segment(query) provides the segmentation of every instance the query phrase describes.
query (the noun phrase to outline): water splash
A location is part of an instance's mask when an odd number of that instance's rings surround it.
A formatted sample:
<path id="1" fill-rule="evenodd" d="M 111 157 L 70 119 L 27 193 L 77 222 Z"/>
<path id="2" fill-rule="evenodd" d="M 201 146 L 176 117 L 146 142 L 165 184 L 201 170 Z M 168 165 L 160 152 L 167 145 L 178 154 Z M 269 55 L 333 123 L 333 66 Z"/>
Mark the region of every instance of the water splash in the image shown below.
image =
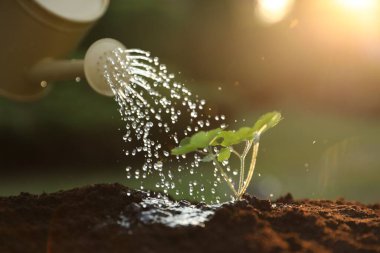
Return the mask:
<path id="1" fill-rule="evenodd" d="M 192 93 L 184 84 L 176 81 L 174 74 L 168 72 L 167 67 L 159 62 L 158 57 L 152 57 L 149 52 L 137 49 L 116 49 L 108 57 L 104 69 L 104 76 L 106 81 L 112 88 L 122 119 L 127 124 L 123 138 L 128 143 L 133 143 L 133 147 L 125 150 L 126 155 L 132 157 L 142 156 L 145 161 L 141 168 L 133 171 L 128 167 L 126 171 L 128 179 L 142 180 L 151 175 L 158 175 L 159 179 L 155 185 L 158 189 L 166 193 L 175 191 L 175 195 L 189 195 L 204 202 L 205 185 L 198 185 L 196 180 L 191 180 L 188 184 L 188 193 L 178 189 L 177 184 L 183 184 L 182 178 L 175 178 L 175 174 L 187 172 L 191 175 L 197 174 L 193 170 L 199 166 L 201 157 L 197 154 L 175 157 L 170 156 L 170 151 L 173 147 L 178 146 L 180 140 L 202 129 L 206 129 L 213 125 L 224 127 L 225 115 L 212 116 L 205 100 Z M 220 182 L 219 174 L 213 173 L 217 179 L 209 188 L 211 193 L 215 194 L 215 188 Z M 198 176 L 204 177 L 201 172 Z M 169 168 L 174 168 L 175 173 Z"/>
<path id="2" fill-rule="evenodd" d="M 174 202 L 166 198 L 161 198 L 152 197 L 146 198 L 139 204 L 133 203 L 134 204 L 130 211 L 125 214 L 120 215 L 118 224 L 131 230 L 136 224 L 136 218 L 138 223 L 149 224 L 159 223 L 169 227 L 190 226 L 204 226 L 204 223 L 211 218 L 219 207 L 215 205 L 211 206 L 195 206 L 186 201 Z M 134 213 L 138 213 L 132 219 L 127 216 Z"/>

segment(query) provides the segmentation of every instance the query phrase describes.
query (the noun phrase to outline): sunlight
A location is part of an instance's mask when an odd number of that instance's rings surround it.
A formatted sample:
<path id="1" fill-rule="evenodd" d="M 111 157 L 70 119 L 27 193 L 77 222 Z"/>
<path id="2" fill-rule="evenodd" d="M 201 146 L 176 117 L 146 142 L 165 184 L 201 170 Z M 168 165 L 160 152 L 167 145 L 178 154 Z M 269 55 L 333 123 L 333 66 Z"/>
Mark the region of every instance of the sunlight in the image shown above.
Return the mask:
<path id="1" fill-rule="evenodd" d="M 280 21 L 287 15 L 291 8 L 294 2 L 294 0 L 258 0 L 258 4 L 257 6 L 256 13 L 262 21 L 266 22 L 267 23 L 275 23 Z"/>
<path id="2" fill-rule="evenodd" d="M 356 12 L 359 14 L 366 14 L 366 13 L 374 11 L 378 6 L 378 0 L 337 0 L 338 4 L 347 9 L 348 10 Z"/>
<path id="3" fill-rule="evenodd" d="M 342 20 L 346 20 L 346 23 L 351 25 L 352 29 L 357 29 L 362 31 L 366 33 L 366 34 L 371 33 L 378 33 L 379 29 L 380 5 L 378 0 L 336 0 L 335 4 L 340 10 Z"/>

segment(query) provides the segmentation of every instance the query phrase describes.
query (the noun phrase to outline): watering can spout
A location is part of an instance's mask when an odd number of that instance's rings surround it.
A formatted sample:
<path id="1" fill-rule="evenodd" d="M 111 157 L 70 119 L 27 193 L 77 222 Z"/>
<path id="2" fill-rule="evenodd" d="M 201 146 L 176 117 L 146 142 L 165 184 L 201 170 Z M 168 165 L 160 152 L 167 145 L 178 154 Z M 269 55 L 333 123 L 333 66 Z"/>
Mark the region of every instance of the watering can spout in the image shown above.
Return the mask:
<path id="1" fill-rule="evenodd" d="M 30 80 L 30 83 L 36 84 L 40 83 L 42 87 L 45 86 L 44 83 L 48 83 L 53 81 L 66 80 L 73 80 L 76 78 L 84 78 L 83 71 L 84 60 L 64 60 L 44 59 L 33 66 L 30 70 L 28 74 L 28 80 Z"/>
<path id="2" fill-rule="evenodd" d="M 94 90 L 100 94 L 107 96 L 113 96 L 114 94 L 110 86 L 105 81 L 103 68 L 105 65 L 108 57 L 114 50 L 119 49 L 125 49 L 125 46 L 123 44 L 116 40 L 108 38 L 104 38 L 97 41 L 93 43 L 87 51 L 84 60 L 84 74 L 88 83 Z"/>
<path id="3" fill-rule="evenodd" d="M 112 90 L 108 84 L 105 81 L 103 74 L 103 67 L 106 63 L 107 56 L 115 49 L 125 49 L 123 44 L 116 40 L 108 38 L 104 38 L 93 43 L 87 51 L 84 60 L 63 60 L 45 59 L 39 62 L 32 67 L 28 74 L 28 79 L 31 84 L 45 86 L 49 82 L 67 80 L 74 80 L 78 78 L 85 78 L 90 86 L 97 92 L 102 95 L 109 96 L 113 96 Z"/>

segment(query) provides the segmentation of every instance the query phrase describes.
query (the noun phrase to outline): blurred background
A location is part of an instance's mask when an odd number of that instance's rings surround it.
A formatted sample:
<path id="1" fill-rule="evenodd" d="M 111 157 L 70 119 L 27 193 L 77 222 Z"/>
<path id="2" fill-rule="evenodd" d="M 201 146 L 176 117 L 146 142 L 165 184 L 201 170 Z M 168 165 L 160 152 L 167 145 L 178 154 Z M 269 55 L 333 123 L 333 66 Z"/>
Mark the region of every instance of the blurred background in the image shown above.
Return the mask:
<path id="1" fill-rule="evenodd" d="M 371 203 L 380 201 L 380 2 L 376 0 L 319 0 L 313 1 L 285 0 L 112 0 L 107 13 L 88 34 L 78 49 L 72 53 L 72 58 L 82 58 L 88 47 L 97 39 L 109 37 L 122 41 L 128 48 L 139 48 L 152 52 L 194 92 L 206 99 L 216 112 L 225 114 L 230 124 L 245 119 L 251 123 L 263 112 L 276 109 L 282 112 L 285 120 L 269 134 L 263 138 L 252 186 L 248 191 L 262 198 L 275 198 L 290 191 L 297 198 L 323 198 L 334 199 L 339 197 Z M 84 80 L 67 82 L 57 82 L 47 96 L 36 102 L 22 103 L 0 98 L 0 195 L 5 196 L 26 192 L 36 193 L 49 192 L 95 183 L 118 182 L 133 186 L 140 183 L 126 181 L 125 170 L 126 165 L 140 166 L 142 161 L 132 161 L 122 152 L 126 144 L 122 140 L 124 124 L 120 119 L 117 106 L 113 99 L 97 95 Z M 226 189 L 216 189 L 223 193 Z"/>

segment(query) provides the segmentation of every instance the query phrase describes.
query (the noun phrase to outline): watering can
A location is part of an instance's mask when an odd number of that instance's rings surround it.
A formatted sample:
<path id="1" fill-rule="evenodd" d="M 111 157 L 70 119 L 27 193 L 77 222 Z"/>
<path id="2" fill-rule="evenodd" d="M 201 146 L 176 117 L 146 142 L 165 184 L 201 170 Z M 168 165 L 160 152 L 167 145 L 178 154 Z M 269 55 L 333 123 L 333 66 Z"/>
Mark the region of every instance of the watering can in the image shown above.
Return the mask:
<path id="1" fill-rule="evenodd" d="M 111 88 L 104 82 L 102 67 L 105 62 L 105 55 L 116 48 L 125 48 L 123 44 L 113 39 L 102 39 L 93 43 L 87 51 L 84 59 L 76 60 L 68 60 L 63 58 L 74 50 L 88 31 L 105 12 L 109 4 L 109 0 L 1 0 L 0 5 L 0 31 L 2 35 L 0 42 L 0 95 L 15 100 L 26 101 L 38 99 L 47 93 L 50 88 L 47 84 L 52 81 L 67 80 L 72 80 L 85 77 L 92 88 L 97 92 L 108 97 L 113 95 Z"/>

